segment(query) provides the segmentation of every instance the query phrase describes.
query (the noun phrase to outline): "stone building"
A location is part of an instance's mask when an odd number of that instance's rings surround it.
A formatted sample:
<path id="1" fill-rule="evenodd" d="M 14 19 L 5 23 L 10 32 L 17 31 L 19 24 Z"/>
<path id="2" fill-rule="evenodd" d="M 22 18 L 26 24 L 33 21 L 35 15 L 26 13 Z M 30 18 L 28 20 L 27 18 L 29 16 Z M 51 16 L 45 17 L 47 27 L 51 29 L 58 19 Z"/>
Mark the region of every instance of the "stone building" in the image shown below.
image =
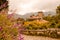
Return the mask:
<path id="1" fill-rule="evenodd" d="M 38 12 L 38 16 L 37 14 L 38 17 L 43 17 L 44 16 L 43 12 Z"/>
<path id="2" fill-rule="evenodd" d="M 39 14 L 35 15 L 34 14 L 30 16 L 29 20 L 31 21 L 36 20 L 36 21 L 41 23 L 45 23 L 49 22 L 43 19 L 44 15 L 43 12 L 36 12 Z"/>
<path id="3" fill-rule="evenodd" d="M 44 15 L 43 12 L 36 12 L 39 14 L 35 15 L 34 14 L 30 16 L 30 19 L 43 19 Z"/>

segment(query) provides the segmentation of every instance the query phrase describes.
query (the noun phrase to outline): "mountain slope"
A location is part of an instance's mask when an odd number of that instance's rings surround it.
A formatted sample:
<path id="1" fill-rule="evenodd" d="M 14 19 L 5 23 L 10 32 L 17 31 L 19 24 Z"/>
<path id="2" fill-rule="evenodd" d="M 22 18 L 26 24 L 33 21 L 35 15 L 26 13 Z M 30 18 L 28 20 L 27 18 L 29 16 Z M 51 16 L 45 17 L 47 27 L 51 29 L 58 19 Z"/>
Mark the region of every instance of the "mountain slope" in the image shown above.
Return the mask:
<path id="1" fill-rule="evenodd" d="M 23 18 L 25 19 L 28 18 L 33 14 L 36 15 L 39 13 L 35 12 L 33 13 L 28 13 L 24 15 L 22 15 L 14 14 L 14 18 L 20 18 L 18 17 Z M 44 12 L 44 15 L 47 16 L 48 14 L 55 15 L 57 13 L 53 12 L 49 11 L 50 12 Z"/>

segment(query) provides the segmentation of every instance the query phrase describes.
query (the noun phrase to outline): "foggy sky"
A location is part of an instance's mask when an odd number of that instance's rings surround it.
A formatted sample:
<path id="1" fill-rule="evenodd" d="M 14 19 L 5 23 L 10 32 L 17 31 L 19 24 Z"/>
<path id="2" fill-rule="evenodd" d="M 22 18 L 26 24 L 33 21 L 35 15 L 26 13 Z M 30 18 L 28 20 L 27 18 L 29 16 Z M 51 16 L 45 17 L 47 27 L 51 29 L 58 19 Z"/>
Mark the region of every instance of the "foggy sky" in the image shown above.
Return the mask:
<path id="1" fill-rule="evenodd" d="M 59 4 L 60 4 L 60 0 L 9 0 L 9 10 L 13 10 L 13 12 L 16 8 L 17 9 L 16 12 L 18 14 L 23 15 L 30 12 L 34 12 L 42 10 L 43 11 L 54 11 Z"/>

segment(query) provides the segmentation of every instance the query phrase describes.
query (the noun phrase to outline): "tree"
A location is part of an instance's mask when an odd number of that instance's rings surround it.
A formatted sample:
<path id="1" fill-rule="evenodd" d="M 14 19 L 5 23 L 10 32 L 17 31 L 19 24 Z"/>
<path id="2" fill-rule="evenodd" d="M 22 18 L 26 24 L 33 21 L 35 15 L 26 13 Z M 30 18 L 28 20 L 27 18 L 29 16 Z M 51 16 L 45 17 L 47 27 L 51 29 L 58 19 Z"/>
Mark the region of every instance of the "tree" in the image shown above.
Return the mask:
<path id="1" fill-rule="evenodd" d="M 8 1 L 6 0 L 0 0 L 0 11 L 3 9 L 8 8 Z"/>
<path id="2" fill-rule="evenodd" d="M 58 7 L 57 5 L 56 13 L 59 14 L 60 14 L 60 4 Z"/>

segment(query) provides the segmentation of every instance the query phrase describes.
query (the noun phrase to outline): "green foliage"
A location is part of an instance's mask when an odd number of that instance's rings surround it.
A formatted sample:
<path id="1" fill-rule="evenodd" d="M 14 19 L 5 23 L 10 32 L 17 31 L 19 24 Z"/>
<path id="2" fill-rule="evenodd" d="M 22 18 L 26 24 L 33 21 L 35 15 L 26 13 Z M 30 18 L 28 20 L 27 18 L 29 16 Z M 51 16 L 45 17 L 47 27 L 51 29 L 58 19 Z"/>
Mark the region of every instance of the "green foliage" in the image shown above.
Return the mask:
<path id="1" fill-rule="evenodd" d="M 16 22 L 11 22 L 13 21 L 7 18 L 8 15 L 4 14 L 0 14 L 0 40 L 14 40 L 14 37 L 17 38 L 18 32 L 18 28 L 13 26 L 13 24 Z"/>
<path id="2" fill-rule="evenodd" d="M 56 10 L 56 13 L 59 14 L 60 14 L 60 5 L 59 5 Z"/>
<path id="3" fill-rule="evenodd" d="M 43 24 L 42 24 L 38 21 L 39 22 L 32 20 L 33 21 L 28 21 L 24 24 L 26 28 L 27 27 L 29 29 L 38 29 L 51 28 L 60 28 L 60 6 L 58 6 L 56 10 L 56 15 L 53 15 L 53 16 L 49 14 L 47 15 L 49 16 L 46 16 L 42 19 L 49 21 L 49 23 L 45 24 L 47 23 Z"/>
<path id="4" fill-rule="evenodd" d="M 27 29 L 33 30 L 42 29 L 47 29 L 49 24 L 50 23 L 42 23 L 38 21 L 27 21 L 25 22 L 24 23 L 24 27 Z"/>

